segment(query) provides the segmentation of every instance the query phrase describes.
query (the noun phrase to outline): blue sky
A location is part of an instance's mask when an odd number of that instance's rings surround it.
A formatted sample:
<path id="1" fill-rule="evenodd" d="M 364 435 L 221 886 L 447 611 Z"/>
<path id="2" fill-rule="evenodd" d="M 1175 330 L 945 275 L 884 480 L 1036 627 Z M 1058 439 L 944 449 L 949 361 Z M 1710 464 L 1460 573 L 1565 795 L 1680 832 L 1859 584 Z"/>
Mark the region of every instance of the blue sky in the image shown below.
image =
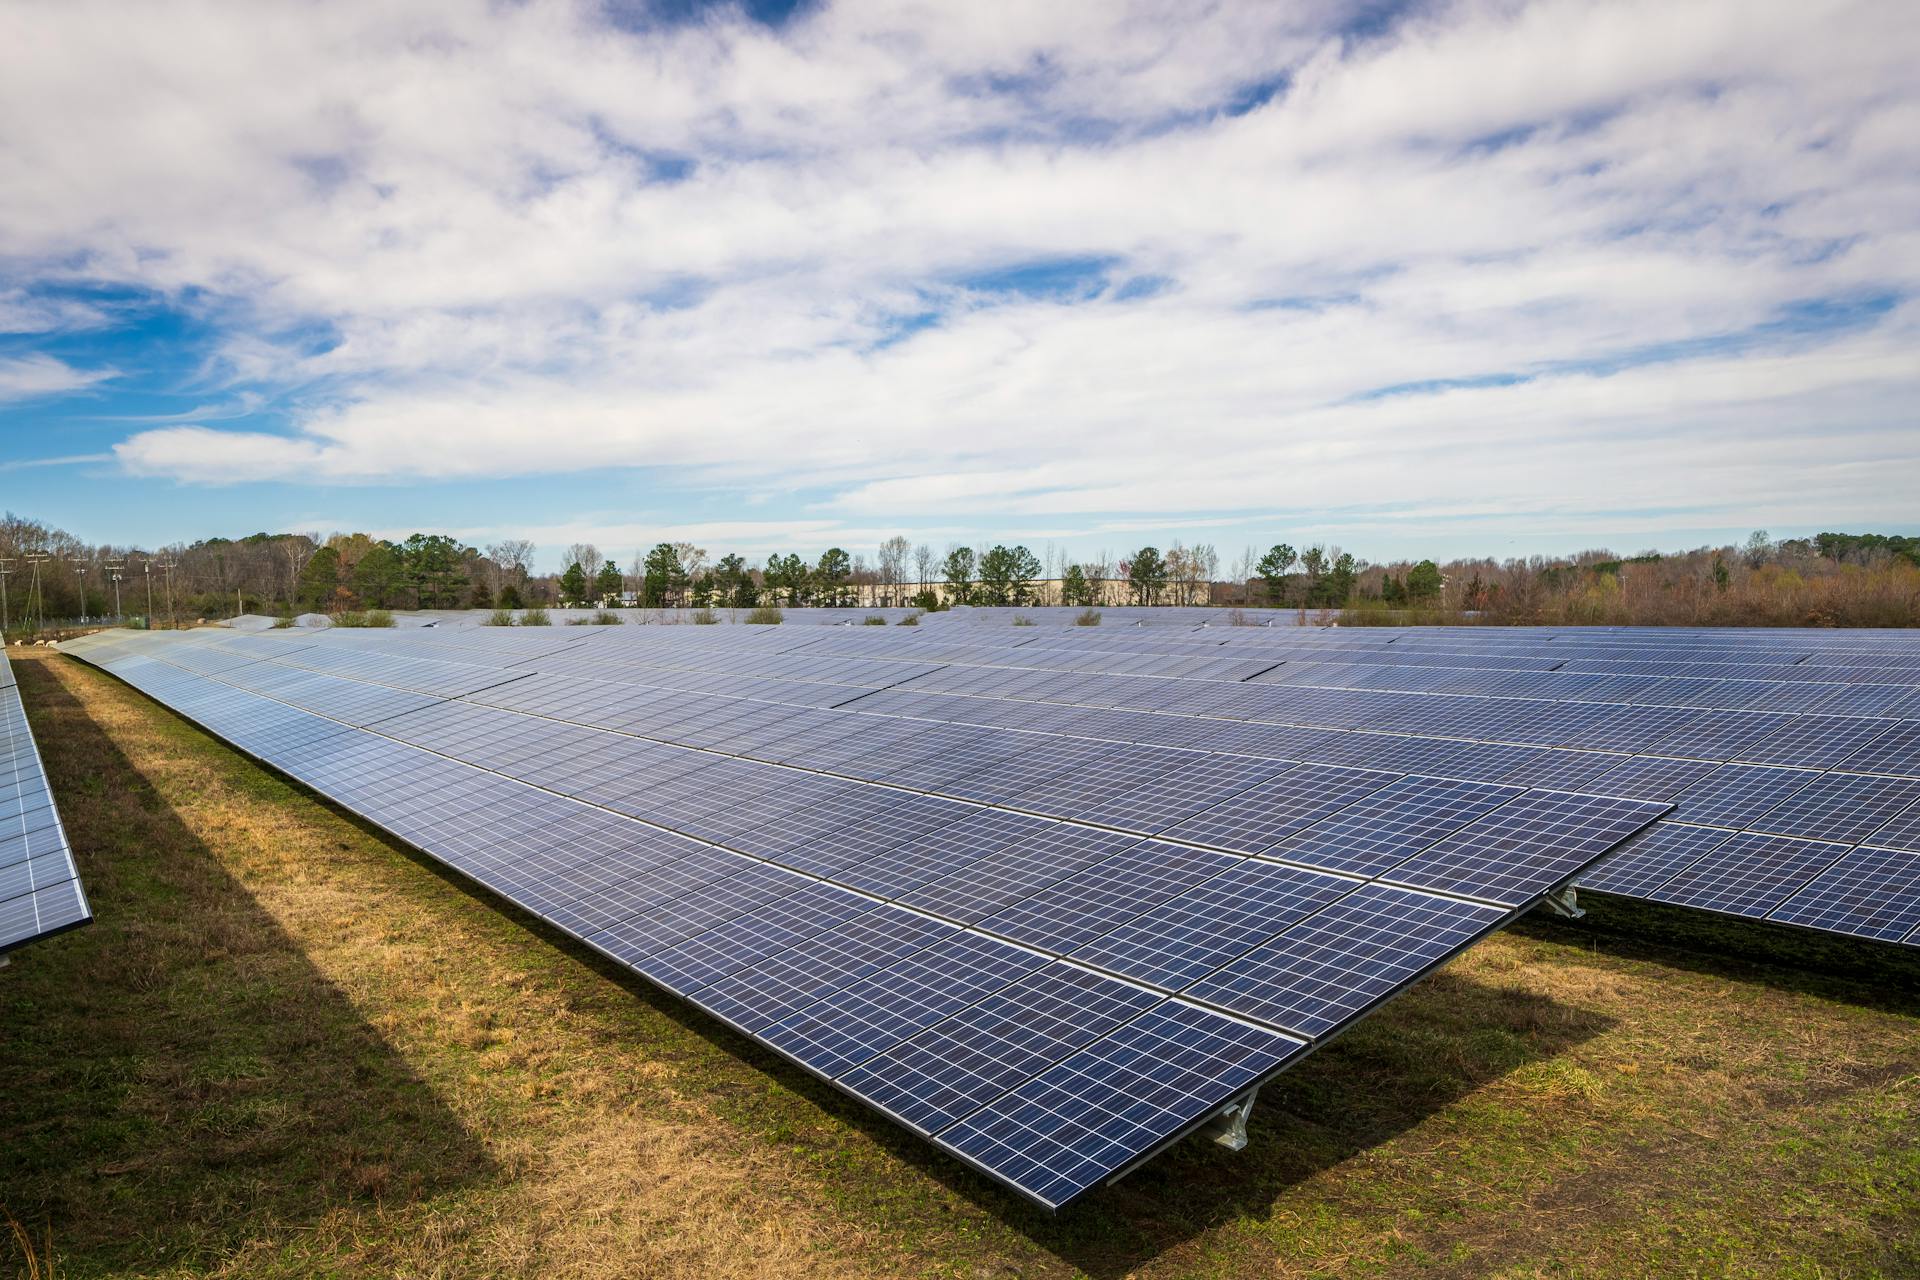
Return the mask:
<path id="1" fill-rule="evenodd" d="M 1332 542 L 1374 559 L 1681 546 L 1827 528 L 1920 532 L 1920 426 L 1917 24 L 1890 4 L 1381 3 L 976 5 L 589 3 L 183 7 L 75 3 L 16 11 L 0 59 L 0 504 L 96 540 L 147 545 L 262 529 L 532 537 L 548 566 L 576 539 L 622 556 L 666 537 L 744 553 L 1018 538 L 1078 555 L 1169 542 Z"/>

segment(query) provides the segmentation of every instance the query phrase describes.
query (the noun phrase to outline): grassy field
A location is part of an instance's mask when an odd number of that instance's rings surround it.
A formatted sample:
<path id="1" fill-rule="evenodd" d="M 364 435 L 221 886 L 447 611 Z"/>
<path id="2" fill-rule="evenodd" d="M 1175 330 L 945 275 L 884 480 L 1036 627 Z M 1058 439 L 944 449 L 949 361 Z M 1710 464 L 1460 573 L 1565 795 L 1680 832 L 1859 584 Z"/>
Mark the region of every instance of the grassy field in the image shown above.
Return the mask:
<path id="1" fill-rule="evenodd" d="M 258 767 L 98 671 L 41 650 L 16 667 L 99 921 L 22 953 L 0 975 L 0 1204 L 25 1227 L 36 1260 L 0 1241 L 0 1272 L 51 1266 L 55 1275 L 1023 1276 L 1920 1276 L 1920 1005 L 1911 968 L 1837 978 L 1544 923 L 1491 939 L 1262 1092 L 1244 1153 L 1191 1141 L 1059 1219 L 1039 1214 L 802 1073 Z"/>

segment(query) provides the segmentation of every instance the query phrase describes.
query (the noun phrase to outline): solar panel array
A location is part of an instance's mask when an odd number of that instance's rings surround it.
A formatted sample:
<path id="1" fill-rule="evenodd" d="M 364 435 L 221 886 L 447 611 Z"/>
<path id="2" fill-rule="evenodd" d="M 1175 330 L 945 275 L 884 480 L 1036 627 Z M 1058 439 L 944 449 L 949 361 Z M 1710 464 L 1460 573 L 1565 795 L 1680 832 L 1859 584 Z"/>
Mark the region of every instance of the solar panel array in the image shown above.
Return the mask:
<path id="1" fill-rule="evenodd" d="M 864 714 L 1340 766 L 1394 769 L 1440 779 L 1585 791 L 1675 803 L 1668 819 L 1582 877 L 1582 888 L 1914 946 L 1920 935 L 1920 638 L 1908 632 L 1492 629 L 1292 630 L 1211 626 L 1188 630 L 993 628 L 963 623 L 942 629 L 846 629 L 828 634 L 656 627 L 569 640 L 535 663 L 541 671 L 856 711 Z M 423 640 L 430 648 L 488 662 L 504 643 L 481 632 Z"/>
<path id="2" fill-rule="evenodd" d="M 1182 639 L 1071 629 L 1062 634 L 976 629 L 916 651 L 948 659 L 951 668 L 846 706 L 991 725 L 1031 723 L 1030 701 L 1077 708 L 1051 726 L 1136 741 L 1202 741 L 1256 754 L 1289 753 L 1316 762 L 1398 766 L 1460 779 L 1565 787 L 1676 802 L 1670 818 L 1582 878 L 1585 888 L 1892 942 L 1920 943 L 1916 833 L 1920 820 L 1920 642 L 1911 633 L 1440 630 L 1296 632 L 1210 627 Z M 873 641 L 853 634 L 807 646 L 809 653 L 865 651 Z M 1277 686 L 1252 690 L 1196 690 L 1192 682 Z M 1231 733 L 1190 723 L 1223 719 L 1247 726 Z"/>
<path id="3" fill-rule="evenodd" d="M 89 922 L 91 915 L 25 714 L 10 662 L 0 650 L 0 953 Z"/>
<path id="4" fill-rule="evenodd" d="M 267 634 L 109 632 L 64 646 L 783 1054 L 1042 1204 L 1058 1207 L 1147 1157 L 1565 882 L 1669 809 L 1669 803 L 1547 785 L 1429 776 L 1414 759 L 1311 760 L 1294 748 L 1326 738 L 1196 710 L 1133 712 L 1035 698 L 1030 691 L 916 692 L 958 672 L 1021 680 L 1007 647 L 917 636 L 685 627 Z M 1269 692 L 1244 680 L 1273 663 L 1234 659 L 1237 678 L 1068 675 L 1084 698 L 1141 678 L 1208 698 Z M 1140 714 L 1177 733 L 1177 742 L 1126 738 Z M 900 696 L 994 713 L 936 718 Z"/>

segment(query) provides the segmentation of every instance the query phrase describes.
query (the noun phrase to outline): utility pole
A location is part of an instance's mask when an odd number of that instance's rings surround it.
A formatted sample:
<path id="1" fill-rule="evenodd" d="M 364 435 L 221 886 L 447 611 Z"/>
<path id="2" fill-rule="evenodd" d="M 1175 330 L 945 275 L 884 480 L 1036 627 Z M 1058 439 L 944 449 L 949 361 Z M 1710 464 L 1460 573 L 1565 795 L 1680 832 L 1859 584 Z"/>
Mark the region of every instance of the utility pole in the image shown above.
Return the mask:
<path id="1" fill-rule="evenodd" d="M 80 621 L 85 622 L 87 618 L 87 598 L 85 584 L 85 575 L 87 571 L 87 566 L 77 566 L 74 571 L 79 577 L 79 597 Z"/>
<path id="2" fill-rule="evenodd" d="M 172 572 L 176 563 L 169 559 L 162 563 L 161 567 L 166 575 L 166 592 L 169 611 L 169 629 L 177 629 L 177 621 L 174 610 L 174 598 L 172 586 Z"/>
<path id="3" fill-rule="evenodd" d="M 105 564 L 105 568 L 109 573 L 113 584 L 115 615 L 116 620 L 123 618 L 120 593 L 120 584 L 122 580 L 122 571 L 125 567 L 125 562 Z"/>
<path id="4" fill-rule="evenodd" d="M 12 558 L 0 558 L 0 644 L 4 644 L 4 632 L 10 628 L 10 614 L 7 597 L 6 579 L 11 570 Z"/>
<path id="5" fill-rule="evenodd" d="M 32 580 L 29 598 L 30 602 L 29 609 L 37 612 L 38 630 L 44 631 L 44 598 L 40 588 L 39 572 L 40 564 L 48 558 L 45 552 L 28 553 L 25 557 L 32 569 Z"/>
<path id="6" fill-rule="evenodd" d="M 148 628 L 152 628 L 153 618 L 153 601 L 151 575 L 152 565 L 151 558 L 143 559 L 143 575 L 145 580 L 147 601 L 147 611 L 146 624 Z"/>

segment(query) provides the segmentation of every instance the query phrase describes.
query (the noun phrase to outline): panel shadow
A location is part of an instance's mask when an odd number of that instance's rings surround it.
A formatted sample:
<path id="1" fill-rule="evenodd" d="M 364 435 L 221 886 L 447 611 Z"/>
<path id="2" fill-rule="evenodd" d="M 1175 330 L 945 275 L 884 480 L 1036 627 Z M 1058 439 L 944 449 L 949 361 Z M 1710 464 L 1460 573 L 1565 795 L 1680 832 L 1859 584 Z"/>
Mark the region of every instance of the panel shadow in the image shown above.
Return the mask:
<path id="1" fill-rule="evenodd" d="M 336 1210 L 402 1204 L 487 1177 L 493 1166 L 480 1143 L 180 819 L 44 661 L 21 661 L 15 670 L 96 918 L 94 925 L 16 952 L 0 981 L 0 1203 L 37 1238 L 49 1228 L 56 1252 L 118 1267 L 165 1270 L 208 1264 L 249 1242 L 280 1238 Z"/>

